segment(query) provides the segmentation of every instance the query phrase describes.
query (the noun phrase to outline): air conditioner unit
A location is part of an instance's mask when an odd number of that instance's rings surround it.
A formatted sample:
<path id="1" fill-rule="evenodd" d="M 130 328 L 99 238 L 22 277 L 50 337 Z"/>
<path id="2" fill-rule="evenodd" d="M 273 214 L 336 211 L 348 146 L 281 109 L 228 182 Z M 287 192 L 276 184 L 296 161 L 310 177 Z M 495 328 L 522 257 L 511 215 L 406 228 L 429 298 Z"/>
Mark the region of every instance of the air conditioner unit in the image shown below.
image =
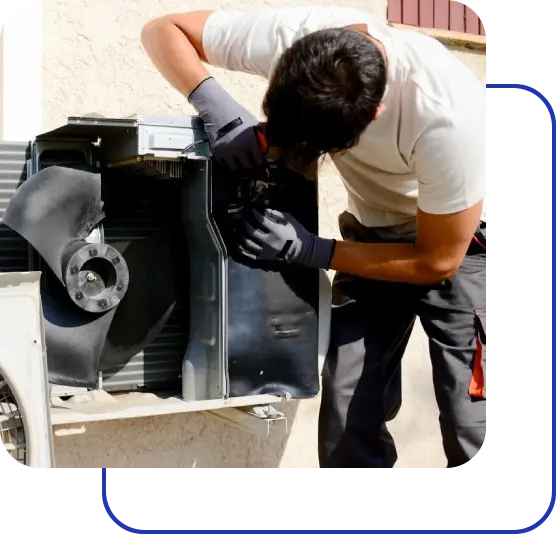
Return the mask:
<path id="1" fill-rule="evenodd" d="M 202 123 L 197 117 L 140 116 L 128 118 L 72 117 L 63 127 L 41 134 L 28 144 L 2 143 L 0 151 L 0 272 L 42 272 L 40 285 L 49 381 L 53 391 L 51 416 L 53 424 L 234 407 L 249 411 L 260 419 L 276 419 L 276 412 L 253 412 L 251 407 L 316 396 L 319 388 L 319 372 L 328 342 L 330 286 L 325 273 L 303 267 L 251 262 L 236 253 L 233 234 L 236 223 L 253 205 L 265 205 L 293 213 L 309 230 L 318 231 L 318 184 L 288 170 L 272 166 L 268 173 L 230 174 L 213 165 Z"/>

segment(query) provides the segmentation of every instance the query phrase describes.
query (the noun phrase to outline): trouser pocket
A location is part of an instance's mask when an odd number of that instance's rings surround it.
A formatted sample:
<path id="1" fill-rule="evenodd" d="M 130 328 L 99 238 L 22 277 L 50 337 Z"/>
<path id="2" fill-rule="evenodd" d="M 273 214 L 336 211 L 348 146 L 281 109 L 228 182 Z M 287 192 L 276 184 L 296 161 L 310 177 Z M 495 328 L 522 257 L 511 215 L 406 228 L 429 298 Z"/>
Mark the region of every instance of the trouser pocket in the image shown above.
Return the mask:
<path id="1" fill-rule="evenodd" d="M 481 399 L 486 399 L 486 310 L 475 310 L 474 315 L 476 340 L 476 344 L 472 366 L 472 375 L 469 387 L 469 394 L 472 398 Z"/>
<path id="2" fill-rule="evenodd" d="M 338 218 L 340 232 L 342 239 L 346 241 L 365 242 L 369 242 L 370 234 L 371 232 L 362 225 L 350 212 L 343 211 Z"/>

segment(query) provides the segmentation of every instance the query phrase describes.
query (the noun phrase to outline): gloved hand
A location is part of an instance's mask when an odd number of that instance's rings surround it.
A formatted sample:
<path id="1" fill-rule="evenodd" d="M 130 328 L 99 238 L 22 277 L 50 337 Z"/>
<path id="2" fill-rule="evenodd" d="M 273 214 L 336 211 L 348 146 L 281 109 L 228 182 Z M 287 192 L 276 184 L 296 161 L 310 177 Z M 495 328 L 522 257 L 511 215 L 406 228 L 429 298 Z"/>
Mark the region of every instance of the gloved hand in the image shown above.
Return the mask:
<path id="1" fill-rule="evenodd" d="M 309 267 L 324 269 L 328 269 L 333 254 L 335 243 L 334 239 L 321 238 L 308 231 L 290 214 L 270 209 L 266 209 L 263 214 L 253 209 L 254 225 L 244 220 L 244 229 L 239 235 L 239 248 L 244 255 L 252 259 L 258 259 L 300 264 Z"/>
<path id="2" fill-rule="evenodd" d="M 259 125 L 259 121 L 242 106 L 232 98 L 214 78 L 210 77 L 199 84 L 195 90 L 190 94 L 188 100 L 199 114 L 204 123 L 213 157 L 220 163 L 228 166 L 231 170 L 252 169 L 262 165 L 264 161 L 263 153 L 258 141 L 255 129 Z"/>

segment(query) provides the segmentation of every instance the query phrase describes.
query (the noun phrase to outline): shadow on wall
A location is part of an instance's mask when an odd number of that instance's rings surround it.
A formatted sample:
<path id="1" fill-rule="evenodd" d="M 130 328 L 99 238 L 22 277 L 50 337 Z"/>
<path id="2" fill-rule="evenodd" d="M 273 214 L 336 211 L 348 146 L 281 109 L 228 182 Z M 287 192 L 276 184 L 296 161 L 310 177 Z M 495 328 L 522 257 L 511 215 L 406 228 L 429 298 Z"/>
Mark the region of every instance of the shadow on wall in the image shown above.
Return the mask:
<path id="1" fill-rule="evenodd" d="M 94 423 L 86 425 L 84 433 L 58 436 L 55 440 L 56 467 L 63 468 L 127 468 L 215 468 L 276 468 L 280 466 L 289 438 L 291 427 L 298 411 L 298 402 L 288 402 L 278 408 L 288 417 L 288 435 L 270 433 L 269 439 L 254 436 L 232 426 L 209 414 L 193 413 Z M 78 426 L 56 427 L 64 433 Z"/>

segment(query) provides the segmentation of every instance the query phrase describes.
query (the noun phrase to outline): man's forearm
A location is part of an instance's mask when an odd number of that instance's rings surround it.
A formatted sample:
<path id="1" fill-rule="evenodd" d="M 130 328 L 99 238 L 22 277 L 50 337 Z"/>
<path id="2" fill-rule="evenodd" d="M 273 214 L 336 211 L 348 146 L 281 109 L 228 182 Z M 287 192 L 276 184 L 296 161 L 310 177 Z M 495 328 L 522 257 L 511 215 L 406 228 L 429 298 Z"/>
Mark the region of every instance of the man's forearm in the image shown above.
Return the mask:
<path id="1" fill-rule="evenodd" d="M 169 17 L 153 21 L 144 27 L 141 36 L 141 41 L 146 52 L 154 65 L 169 83 L 183 95 L 187 98 L 196 87 L 210 75 L 202 63 L 198 53 L 183 31 Z"/>
<path id="2" fill-rule="evenodd" d="M 360 277 L 385 281 L 400 282 L 422 285 L 437 283 L 452 276 L 458 266 L 452 261 L 440 261 L 424 254 L 412 243 L 384 243 L 372 244 L 347 241 L 338 241 L 331 261 L 330 269 Z"/>

